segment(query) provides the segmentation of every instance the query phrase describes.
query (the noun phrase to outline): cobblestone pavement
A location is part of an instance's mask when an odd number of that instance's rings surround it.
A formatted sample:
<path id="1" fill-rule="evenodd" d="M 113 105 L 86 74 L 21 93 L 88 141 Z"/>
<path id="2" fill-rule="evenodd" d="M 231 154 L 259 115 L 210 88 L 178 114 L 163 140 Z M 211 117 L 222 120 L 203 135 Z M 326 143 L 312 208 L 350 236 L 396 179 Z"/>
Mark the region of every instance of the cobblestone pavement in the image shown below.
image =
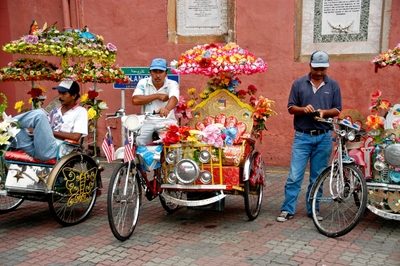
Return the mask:
<path id="1" fill-rule="evenodd" d="M 382 219 L 368 211 L 359 225 L 351 233 L 339 238 L 328 238 L 320 234 L 314 226 L 312 220 L 305 215 L 305 184 L 301 192 L 297 212 L 294 218 L 284 223 L 274 221 L 283 201 L 283 189 L 288 170 L 284 168 L 270 168 L 267 172 L 267 185 L 265 189 L 261 213 L 255 221 L 248 221 L 245 211 L 243 198 L 239 196 L 227 195 L 224 212 L 197 210 L 182 208 L 173 214 L 166 214 L 157 198 L 151 202 L 144 198 L 137 227 L 129 240 L 121 242 L 114 238 L 108 225 L 106 205 L 106 196 L 109 178 L 115 165 L 110 164 L 102 174 L 104 186 L 102 195 L 98 200 L 92 212 L 86 221 L 72 227 L 61 227 L 50 215 L 47 203 L 25 201 L 17 210 L 0 216 L 0 265 L 166 265 L 350 265 L 400 265 L 400 222 Z"/>

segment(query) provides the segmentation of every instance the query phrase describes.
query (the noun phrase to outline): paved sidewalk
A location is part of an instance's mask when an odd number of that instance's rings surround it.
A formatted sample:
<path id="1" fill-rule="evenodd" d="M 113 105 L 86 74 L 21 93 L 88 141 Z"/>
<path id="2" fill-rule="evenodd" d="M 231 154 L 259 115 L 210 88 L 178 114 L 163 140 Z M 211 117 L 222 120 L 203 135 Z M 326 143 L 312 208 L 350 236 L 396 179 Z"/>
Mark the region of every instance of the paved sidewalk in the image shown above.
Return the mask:
<path id="1" fill-rule="evenodd" d="M 106 205 L 106 196 L 109 179 L 114 165 L 110 164 L 102 174 L 104 186 L 103 195 L 99 198 L 90 216 L 83 223 L 70 227 L 62 227 L 51 217 L 46 203 L 25 201 L 17 210 L 7 214 L 0 215 L 0 265 L 149 265 L 280 265 L 400 265 L 400 222 L 385 220 L 367 211 L 361 223 L 350 233 L 340 238 L 328 238 L 320 234 L 306 215 L 305 208 L 305 184 L 301 192 L 298 209 L 294 218 L 284 223 L 275 222 L 276 216 L 280 213 L 279 209 L 283 201 L 283 189 L 287 174 L 287 169 L 274 167 L 267 170 L 267 186 L 264 192 L 263 204 L 260 215 L 255 221 L 249 222 L 246 216 L 243 197 L 227 195 L 224 212 L 191 210 L 183 208 L 171 215 L 165 213 L 158 198 L 150 202 L 144 198 L 137 227 L 129 240 L 121 242 L 114 238 L 108 225 Z"/>

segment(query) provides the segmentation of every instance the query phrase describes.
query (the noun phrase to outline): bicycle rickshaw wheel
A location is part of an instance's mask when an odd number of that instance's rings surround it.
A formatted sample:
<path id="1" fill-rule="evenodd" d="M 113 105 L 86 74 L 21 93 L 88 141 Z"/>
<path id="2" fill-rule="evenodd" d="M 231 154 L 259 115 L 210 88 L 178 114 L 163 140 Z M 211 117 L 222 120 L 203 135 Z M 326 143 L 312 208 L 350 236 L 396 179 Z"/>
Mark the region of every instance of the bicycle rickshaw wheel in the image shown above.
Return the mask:
<path id="1" fill-rule="evenodd" d="M 0 195 L 0 214 L 9 212 L 14 210 L 20 206 L 24 200 L 23 198 L 19 198 L 13 197 L 6 195 Z"/>
<path id="2" fill-rule="evenodd" d="M 165 211 L 167 211 L 169 213 L 173 213 L 179 209 L 180 205 L 177 204 L 172 202 L 168 202 L 160 195 L 159 197 L 161 204 Z M 165 171 L 163 167 L 159 167 L 161 168 L 155 169 L 156 173 L 156 177 L 160 182 L 157 184 L 160 185 L 164 180 L 165 174 L 164 170 Z M 179 191 L 165 190 L 164 192 L 169 195 L 173 195 L 174 198 L 178 199 L 182 199 L 183 193 L 184 192 Z M 160 187 L 157 187 L 157 191 L 158 189 Z"/>
<path id="3" fill-rule="evenodd" d="M 0 184 L 1 188 L 0 189 L 0 214 L 9 212 L 14 210 L 20 206 L 24 200 L 23 198 L 20 198 L 9 196 L 5 190 L 4 186 L 6 178 L 7 177 L 1 177 Z M 5 168 L 6 169 L 0 169 L 3 171 L 0 171 L 6 175 L 7 171 L 7 167 L 3 164 Z"/>
<path id="4" fill-rule="evenodd" d="M 99 186 L 97 178 L 97 173 L 98 169 L 97 165 L 93 159 L 86 155 L 73 153 L 64 157 L 56 164 L 51 173 L 49 179 L 49 184 L 51 184 L 51 193 L 49 196 L 48 202 L 50 211 L 56 221 L 65 226 L 68 226 L 80 223 L 87 217 L 93 208 L 97 197 L 97 190 Z"/>
<path id="5" fill-rule="evenodd" d="M 363 174 L 356 166 L 345 164 L 343 167 L 344 186 L 343 193 L 340 193 L 341 196 L 336 198 L 331 195 L 330 186 L 333 191 L 333 194 L 337 194 L 338 188 L 337 181 L 339 177 L 339 171 L 337 165 L 333 172 L 332 186 L 329 185 L 331 173 L 331 166 L 328 167 L 320 174 L 315 183 L 310 194 L 311 198 L 312 216 L 313 221 L 319 232 L 328 237 L 337 237 L 342 236 L 350 232 L 361 220 L 365 210 L 368 198 L 366 181 Z M 317 216 L 317 211 L 324 220 L 318 221 Z"/>
<path id="6" fill-rule="evenodd" d="M 107 214 L 110 227 L 113 234 L 118 240 L 123 241 L 127 240 L 132 234 L 136 226 L 138 219 L 141 202 L 141 189 L 140 180 L 138 179 L 138 175 L 133 173 L 133 168 L 129 169 L 129 163 L 124 163 L 115 168 L 110 180 L 107 198 Z M 128 187 L 124 187 L 126 183 Z"/>
<path id="7" fill-rule="evenodd" d="M 249 180 L 244 182 L 244 197 L 246 213 L 248 217 L 251 221 L 256 219 L 260 212 L 262 203 L 263 193 L 263 180 L 265 180 L 265 172 L 263 172 L 263 166 L 264 164 L 262 160 L 261 154 L 255 153 L 250 160 L 249 174 L 248 172 L 249 179 L 254 179 L 257 181 L 253 183 Z M 253 177 L 256 176 L 256 178 Z"/>

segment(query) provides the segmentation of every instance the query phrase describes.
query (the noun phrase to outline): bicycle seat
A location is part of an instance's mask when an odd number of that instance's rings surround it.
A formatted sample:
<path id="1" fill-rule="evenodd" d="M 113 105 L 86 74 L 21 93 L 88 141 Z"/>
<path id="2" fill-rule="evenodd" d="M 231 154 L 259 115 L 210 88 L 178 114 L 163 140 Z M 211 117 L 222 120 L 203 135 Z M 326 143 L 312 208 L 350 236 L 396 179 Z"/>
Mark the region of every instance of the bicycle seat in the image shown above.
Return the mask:
<path id="1" fill-rule="evenodd" d="M 13 151 L 6 151 L 4 155 L 5 160 L 8 161 L 15 161 L 28 163 L 39 164 L 44 164 L 53 165 L 57 163 L 56 158 L 54 158 L 44 161 L 39 160 L 32 157 L 22 150 L 15 150 Z"/>

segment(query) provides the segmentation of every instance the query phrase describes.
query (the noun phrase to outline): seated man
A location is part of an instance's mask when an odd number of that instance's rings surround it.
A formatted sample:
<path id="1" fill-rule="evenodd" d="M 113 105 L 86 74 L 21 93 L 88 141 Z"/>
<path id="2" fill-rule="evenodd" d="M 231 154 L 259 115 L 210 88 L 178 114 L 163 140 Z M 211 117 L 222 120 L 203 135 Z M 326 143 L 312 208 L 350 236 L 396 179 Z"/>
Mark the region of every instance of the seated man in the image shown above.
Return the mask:
<path id="1" fill-rule="evenodd" d="M 17 120 L 21 130 L 16 136 L 14 143 L 15 148 L 24 150 L 28 154 L 34 158 L 45 161 L 56 157 L 58 145 L 65 139 L 79 141 L 82 136 L 86 136 L 88 132 L 88 121 L 87 110 L 81 106 L 76 102 L 80 96 L 80 89 L 78 83 L 74 81 L 67 80 L 62 82 L 57 86 L 53 88 L 58 90 L 61 106 L 52 110 L 48 115 L 42 110 L 33 110 L 13 117 Z M 33 138 L 30 136 L 28 128 L 33 128 Z"/>
<path id="2" fill-rule="evenodd" d="M 174 109 L 178 103 L 179 95 L 179 84 L 175 81 L 171 80 L 167 78 L 167 60 L 160 58 L 155 58 L 150 65 L 150 77 L 141 79 L 138 83 L 136 88 L 132 96 L 132 105 L 142 105 L 142 113 L 149 112 L 154 112 L 160 115 L 160 117 L 156 116 L 149 116 L 141 129 L 141 134 L 136 140 L 139 146 L 149 144 L 152 140 L 152 136 L 154 132 L 160 133 L 161 129 L 170 124 L 178 124 L 175 116 Z"/>

